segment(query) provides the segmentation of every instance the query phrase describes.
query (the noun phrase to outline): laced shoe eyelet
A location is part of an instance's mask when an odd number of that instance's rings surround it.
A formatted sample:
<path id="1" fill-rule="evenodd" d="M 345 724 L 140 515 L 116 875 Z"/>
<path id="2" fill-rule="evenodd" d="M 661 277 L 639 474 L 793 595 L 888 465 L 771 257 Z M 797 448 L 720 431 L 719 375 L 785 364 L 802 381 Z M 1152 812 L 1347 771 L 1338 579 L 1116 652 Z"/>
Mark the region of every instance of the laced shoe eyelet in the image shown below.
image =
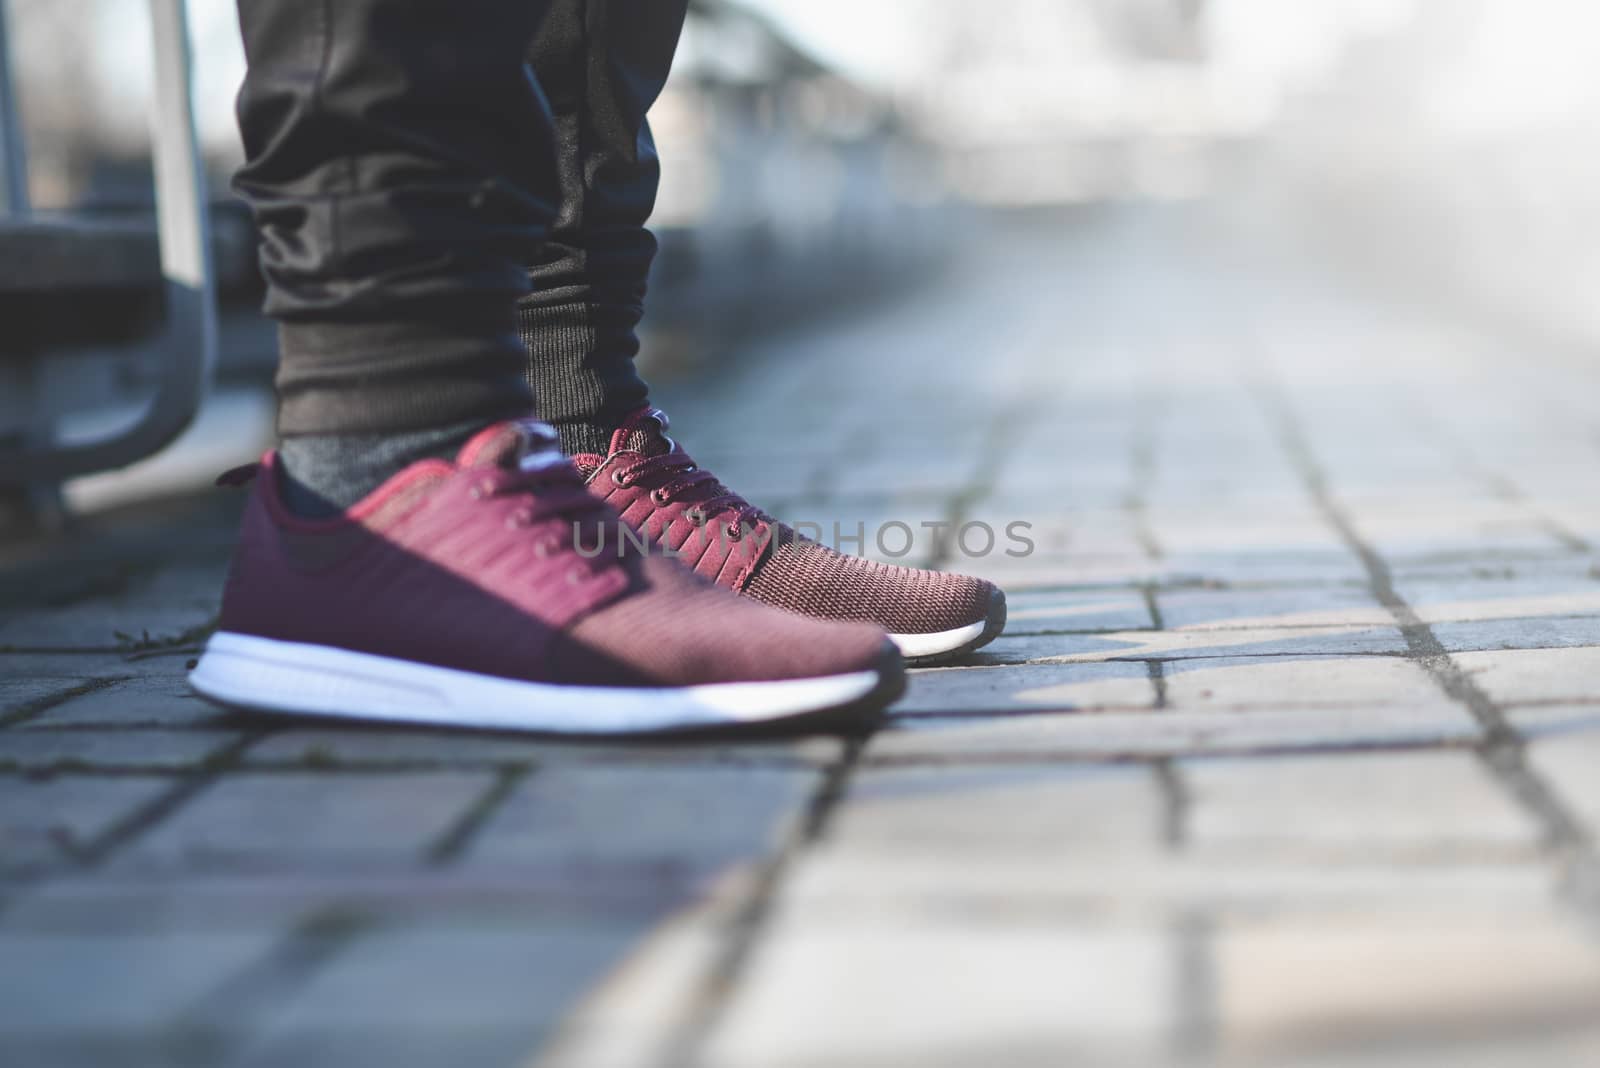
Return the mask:
<path id="1" fill-rule="evenodd" d="M 703 527 L 707 521 L 705 513 L 700 508 L 693 508 L 685 511 L 685 517 L 690 524 L 696 527 Z"/>
<path id="2" fill-rule="evenodd" d="M 743 537 L 743 531 L 741 527 L 730 524 L 725 529 L 727 534 L 730 539 L 736 542 L 741 541 Z"/>
<path id="3" fill-rule="evenodd" d="M 663 491 L 659 489 L 651 490 L 650 497 L 651 501 L 659 506 L 663 506 L 669 503 L 669 500 Z"/>
<path id="4" fill-rule="evenodd" d="M 632 484 L 623 470 L 619 469 L 612 472 L 611 477 L 614 484 L 620 487 L 626 487 Z"/>

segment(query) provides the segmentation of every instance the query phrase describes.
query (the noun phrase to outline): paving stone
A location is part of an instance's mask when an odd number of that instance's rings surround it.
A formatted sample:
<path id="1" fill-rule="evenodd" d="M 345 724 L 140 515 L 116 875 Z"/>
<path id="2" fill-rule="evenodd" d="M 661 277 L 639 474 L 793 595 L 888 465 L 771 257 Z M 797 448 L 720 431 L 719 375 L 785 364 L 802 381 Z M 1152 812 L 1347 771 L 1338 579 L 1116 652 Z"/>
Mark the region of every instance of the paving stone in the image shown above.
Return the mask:
<path id="1" fill-rule="evenodd" d="M 1526 738 L 1537 740 L 1543 737 L 1560 737 L 1569 733 L 1600 730 L 1600 701 L 1586 703 L 1554 703 L 1524 706 L 1513 706 L 1502 711 L 1502 716 Z"/>
<path id="2" fill-rule="evenodd" d="M 0 677 L 9 680 L 69 680 L 77 682 L 95 678 L 122 678 L 167 670 L 178 671 L 190 654 L 157 653 L 140 655 L 139 659 L 130 659 L 129 654 L 103 651 L 75 652 L 28 652 L 0 651 Z"/>
<path id="3" fill-rule="evenodd" d="M 0 619 L 0 645 L 21 648 L 116 648 L 149 640 L 170 640 L 207 626 L 215 617 L 226 570 L 225 561 L 167 568 L 156 575 L 133 580 L 126 590 L 113 596 L 94 598 L 55 608 L 35 608 L 16 618 Z"/>
<path id="4" fill-rule="evenodd" d="M 246 871 L 306 867 L 318 868 L 409 867 L 421 862 L 423 851 L 455 825 L 493 782 L 490 772 L 444 772 L 408 775 L 366 774 L 270 774 L 234 772 L 208 788 L 116 855 L 114 865 L 125 872 L 185 868 Z"/>
<path id="5" fill-rule="evenodd" d="M 470 869 L 561 869 L 602 881 L 627 878 L 641 886 L 659 884 L 664 894 L 675 894 L 770 857 L 803 818 L 821 781 L 821 772 L 803 767 L 658 765 L 638 766 L 557 764 L 535 771 L 490 815 L 461 861 Z"/>
<path id="6" fill-rule="evenodd" d="M 982 864 L 950 864 L 947 855 L 931 850 L 869 850 L 835 845 L 830 837 L 805 852 L 784 883 L 784 900 L 811 917 L 842 916 L 859 923 L 918 914 L 951 921 L 973 916 L 1039 918 L 1090 924 L 1123 920 L 1167 924 L 1182 913 L 1222 916 L 1292 915 L 1331 909 L 1355 912 L 1377 908 L 1538 911 L 1550 908 L 1557 893 L 1557 873 L 1537 860 L 1435 858 L 1424 864 L 1411 857 L 1348 857 L 1333 865 L 1320 858 L 1263 851 L 1251 853 L 1180 849 L 1163 852 L 1131 847 L 1090 852 L 1084 860 L 1071 853 L 992 851 L 981 854 Z"/>
<path id="7" fill-rule="evenodd" d="M 933 450 L 928 454 L 903 453 L 897 456 L 883 453 L 858 458 L 853 462 L 840 466 L 830 480 L 830 489 L 841 493 L 854 494 L 897 491 L 936 491 L 952 493 L 959 491 L 972 477 L 976 458 L 973 453 L 948 450 Z"/>
<path id="8" fill-rule="evenodd" d="M 260 1046 L 249 1047 L 230 1062 L 245 1068 L 303 1068 L 307 1065 L 339 1065 L 372 1064 L 392 1068 L 432 1068 L 441 1064 L 468 1068 L 501 1068 L 530 1061 L 554 1025 L 542 1016 L 505 1009 L 494 1022 L 470 1021 L 459 1025 L 423 1013 L 410 1020 L 379 1023 L 354 1022 L 342 1027 L 296 1028 Z M 553 1010 L 565 1009 L 567 1002 L 554 1001 Z M 411 990 L 396 990 L 397 995 L 411 995 Z"/>
<path id="9" fill-rule="evenodd" d="M 1180 557 L 1198 557 L 1208 555 L 1240 557 L 1247 553 L 1298 554 L 1348 562 L 1349 553 L 1336 532 L 1316 511 L 1300 505 L 1270 512 L 1257 508 L 1248 523 L 1239 523 L 1237 515 L 1227 508 L 1219 508 L 1215 497 L 1197 503 L 1193 510 L 1180 511 L 1159 503 L 1149 511 L 1148 522 L 1158 542 L 1168 554 Z"/>
<path id="10" fill-rule="evenodd" d="M 88 726 L 129 727 L 144 726 L 170 728 L 238 726 L 252 721 L 247 717 L 227 711 L 200 698 L 190 690 L 181 663 L 163 663 L 160 668 L 65 701 L 27 723 L 29 727 Z M 135 669 L 131 667 L 124 673 L 133 674 Z"/>
<path id="11" fill-rule="evenodd" d="M 1578 1022 L 1561 1021 L 1559 1031 L 1546 1030 L 1542 1020 L 1521 1021 L 1534 1026 L 1500 1025 L 1498 1033 L 1483 1034 L 1468 1026 L 1435 1034 L 1433 1042 L 1397 1040 L 1375 1050 L 1370 1043 L 1357 1054 L 1336 1051 L 1296 1057 L 1296 1065 L 1306 1068 L 1350 1068 L 1353 1062 L 1364 1068 L 1501 1068 L 1508 1064 L 1530 1064 L 1545 1068 L 1588 1068 L 1600 1058 L 1600 1027 L 1590 1027 Z"/>
<path id="12" fill-rule="evenodd" d="M 1408 500 L 1389 503 L 1354 493 L 1341 496 L 1364 540 L 1384 556 L 1392 558 L 1421 558 L 1454 554 L 1491 555 L 1524 554 L 1557 555 L 1567 548 L 1520 504 L 1487 498 L 1481 491 L 1472 497 L 1431 495 L 1433 500 L 1418 494 Z"/>
<path id="13" fill-rule="evenodd" d="M 1390 653 L 1406 651 L 1403 635 L 1391 625 L 1373 626 L 1273 627 L 1256 628 L 1114 632 L 1095 634 L 1000 636 L 978 655 L 1013 662 L 1048 660 L 1064 661 L 1125 660 L 1184 660 L 1234 656 L 1293 657 Z"/>
<path id="14" fill-rule="evenodd" d="M 47 1065 L 51 1068 L 98 1068 L 103 1065 L 114 1064 L 121 1068 L 170 1068 L 177 1056 L 193 1056 L 193 1050 L 175 1046 L 162 1035 L 148 1033 L 99 1035 L 88 1033 L 71 1034 L 6 1036 L 0 1033 L 0 1062 L 8 1064 Z"/>
<path id="15" fill-rule="evenodd" d="M 1092 509 L 1108 511 L 1119 509 L 1128 495 L 1131 479 L 1128 470 L 1096 462 L 1089 457 L 1094 454 L 1114 453 L 1112 462 L 1126 465 L 1129 458 L 1125 442 L 1118 442 L 1113 445 L 1091 447 L 1079 463 L 1064 465 L 1058 461 L 1052 469 L 1013 462 L 992 475 L 991 489 L 995 499 L 1039 502 L 1041 484 L 1048 484 L 1060 501 L 1070 502 L 1074 509 Z M 1050 502 L 1040 502 L 1044 508 L 1051 508 Z"/>
<path id="16" fill-rule="evenodd" d="M 19 714 L 29 708 L 58 700 L 85 681 L 52 677 L 38 678 L 0 678 L 0 720 Z"/>
<path id="17" fill-rule="evenodd" d="M 238 741 L 243 736 L 237 732 L 160 730 L 103 732 L 82 730 L 0 730 L 0 770 L 26 771 L 106 768 L 152 770 L 192 770 Z"/>
<path id="18" fill-rule="evenodd" d="M 963 563 L 986 559 L 996 567 L 1024 567 L 1032 558 L 1061 559 L 1125 556 L 1147 559 L 1149 555 L 1137 519 L 1120 506 L 1102 509 L 1084 509 L 1078 501 L 1070 511 L 1060 511 L 1036 491 L 1008 500 L 990 497 L 977 510 L 967 513 L 966 522 L 984 525 L 967 529 L 963 540 L 961 527 L 953 528 L 955 549 L 969 548 L 975 554 L 985 548 L 988 542 L 983 526 L 994 532 L 994 550 L 985 556 L 964 558 Z"/>
<path id="19" fill-rule="evenodd" d="M 1075 663 L 996 667 L 947 668 L 911 672 L 907 695 L 891 709 L 894 715 L 970 714 L 990 711 L 1153 707 L 1155 692 L 1143 663 Z"/>
<path id="20" fill-rule="evenodd" d="M 1525 1059 L 1540 1034 L 1577 1030 L 1594 1035 L 1594 1006 L 1600 1003 L 1600 953 L 1574 922 L 1555 912 L 1490 912 L 1473 915 L 1409 910 L 1402 912 L 1302 916 L 1235 921 L 1218 930 L 1215 943 L 1218 1032 L 1223 1056 L 1266 1062 L 1307 1053 L 1342 1059 L 1338 1063 L 1413 1064 L 1437 1043 L 1459 1058 L 1495 1045 L 1510 1060 L 1473 1063 L 1561 1063 Z"/>
<path id="21" fill-rule="evenodd" d="M 241 867 L 236 869 L 144 869 L 118 865 L 96 869 L 56 869 L 47 881 L 1 885 L 5 908 L 0 927 L 25 930 L 90 932 L 225 931 L 273 925 L 292 926 L 319 914 L 354 915 L 397 928 L 420 922 L 491 924 L 504 926 L 659 922 L 684 900 L 681 893 L 663 894 L 661 887 L 599 882 L 569 873 L 551 874 L 527 869 L 487 871 L 452 865 L 425 865 L 403 870 L 379 865 L 282 868 Z M 743 879 L 729 879 L 704 901 L 715 909 L 717 923 L 727 924 L 734 910 L 730 904 L 749 885 Z"/>
<path id="22" fill-rule="evenodd" d="M 1600 646 L 1600 615 L 1593 616 L 1508 619 L 1471 622 L 1434 624 L 1431 629 L 1445 649 L 1452 652 L 1500 649 L 1533 649 Z"/>
<path id="23" fill-rule="evenodd" d="M 163 1045 L 164 1033 L 185 1011 L 226 980 L 266 954 L 283 934 L 269 926 L 250 931 L 146 934 L 0 931 L 0 1054 L 10 1050 L 23 1059 L 5 1061 L 10 1064 L 95 1063 L 94 1053 L 103 1058 L 98 1063 L 124 1063 L 124 1047 L 151 1057 L 163 1052 L 172 1064 L 182 1049 Z M 64 1054 L 73 1060 L 32 1059 L 32 1054 Z"/>
<path id="24" fill-rule="evenodd" d="M 1115 631 L 1145 629 L 1153 625 L 1144 597 L 1135 591 L 1108 590 L 1075 592 L 1024 592 L 1008 597 L 1008 619 L 1006 633 L 1012 635 L 1061 631 Z"/>
<path id="25" fill-rule="evenodd" d="M 353 880 L 327 884 L 312 880 L 203 878 L 123 878 L 92 869 L 55 871 L 50 879 L 17 888 L 0 915 L 0 932 L 110 936 L 288 931 L 312 914 L 365 901 Z"/>
<path id="26" fill-rule="evenodd" d="M 1174 579 L 1225 585 L 1281 584 L 1328 585 L 1332 584 L 1349 585 L 1364 583 L 1368 576 L 1360 563 L 1343 548 L 1320 551 L 1279 551 L 1166 553 L 1161 560 L 1162 573 Z"/>
<path id="27" fill-rule="evenodd" d="M 1495 701 L 1508 704 L 1581 701 L 1595 697 L 1595 680 L 1600 678 L 1600 647 L 1582 647 L 1573 649 L 1504 650 L 1457 653 L 1452 659 Z"/>
<path id="28" fill-rule="evenodd" d="M 1169 1042 L 1175 957 L 1159 932 L 1022 921 L 992 922 L 982 917 L 942 920 L 913 916 L 883 917 L 855 924 L 844 918 L 816 919 L 786 909 L 777 916 L 710 1041 L 704 1064 L 746 1068 L 889 1064 L 942 1065 L 1056 1063 L 1149 1063 Z"/>
<path id="29" fill-rule="evenodd" d="M 1004 633 L 958 665 L 977 667 L 1027 663 L 1080 655 L 1095 651 L 1120 648 L 1138 639 L 1136 635 L 1153 632 L 1148 631 L 1050 634 L 1016 634 Z"/>
<path id="30" fill-rule="evenodd" d="M 1247 629 L 1278 627 L 1387 626 L 1393 622 L 1392 616 L 1365 587 L 1356 585 L 1324 585 L 1299 587 L 1252 589 L 1199 589 L 1160 591 L 1155 596 L 1164 627 L 1175 630 Z"/>
<path id="31" fill-rule="evenodd" d="M 972 858 L 992 854 L 1019 853 L 1058 863 L 1075 863 L 1083 854 L 1161 849 L 1167 807 L 1154 773 L 1146 766 L 1009 765 L 985 767 L 865 767 L 857 771 L 840 806 L 833 811 L 827 835 L 831 850 L 860 851 L 876 856 L 923 852 Z"/>
<path id="32" fill-rule="evenodd" d="M 537 1068 L 647 1068 L 660 1063 L 662 1053 L 677 1038 L 684 1021 L 691 1018 L 697 997 L 717 968 L 726 939 L 724 926 L 712 922 L 700 908 L 685 910 L 664 921 L 631 948 L 625 959 L 568 1014 L 536 1059 Z"/>
<path id="33" fill-rule="evenodd" d="M 1046 591 L 1065 587 L 1151 584 L 1183 580 L 1192 577 L 1150 557 L 1131 543 L 1127 552 L 1115 553 L 1079 554 L 1050 554 L 1040 551 L 1020 560 L 998 555 L 963 561 L 961 571 L 996 583 L 1009 592 Z"/>
<path id="34" fill-rule="evenodd" d="M 1465 578 L 1452 581 L 1401 579 L 1396 584 L 1397 590 L 1423 622 L 1435 623 L 1600 616 L 1600 582 L 1586 574 L 1562 571 L 1553 573 L 1536 572 L 1493 581 Z"/>
<path id="35" fill-rule="evenodd" d="M 1552 555 L 1528 554 L 1475 557 L 1469 554 L 1432 560 L 1400 558 L 1386 561 L 1397 589 L 1421 593 L 1429 589 L 1447 590 L 1465 583 L 1488 585 L 1506 584 L 1512 588 L 1521 583 L 1531 585 L 1540 580 L 1558 584 L 1559 589 L 1583 589 L 1597 580 L 1591 570 L 1593 561 L 1569 551 Z"/>
<path id="36" fill-rule="evenodd" d="M 1350 657 L 1231 657 L 1165 662 L 1161 671 L 1168 704 L 1182 710 L 1247 709 L 1295 709 L 1359 706 L 1371 717 L 1377 709 L 1434 710 L 1441 721 L 1454 720 L 1448 709 L 1461 710 L 1418 665 L 1408 660 L 1392 656 Z"/>
<path id="37" fill-rule="evenodd" d="M 248 1066 L 317 1064 L 454 1065 L 506 1065 L 526 1062 L 549 1036 L 564 1012 L 621 960 L 643 932 L 631 926 L 570 926 L 563 928 L 445 925 L 423 922 L 399 930 L 380 929 L 359 936 L 275 1009 L 239 1054 L 236 1062 Z"/>
<path id="38" fill-rule="evenodd" d="M 820 737 L 727 744 L 682 740 L 627 745 L 539 739 L 509 734 L 441 730 L 351 729 L 333 727 L 284 730 L 250 748 L 245 766 L 319 765 L 452 764 L 544 764 L 565 762 L 746 764 L 775 763 L 822 765 L 839 760 L 844 750 L 840 739 Z"/>
<path id="39" fill-rule="evenodd" d="M 1569 732 L 1539 740 L 1530 747 L 1528 759 L 1533 770 L 1553 786 L 1557 794 L 1587 826 L 1593 835 L 1600 831 L 1600 730 L 1593 729 L 1600 724 L 1600 706 L 1589 710 L 1593 718 L 1586 730 Z"/>
<path id="40" fill-rule="evenodd" d="M 142 806 L 151 802 L 170 789 L 174 781 L 164 777 L 130 778 L 55 777 L 42 779 L 0 775 L 0 872 L 54 864 L 71 857 Z"/>
<path id="41" fill-rule="evenodd" d="M 874 738 L 867 752 L 867 760 L 956 762 L 992 760 L 1144 758 L 1383 745 L 1415 746 L 1468 743 L 1481 739 L 1481 728 L 1465 709 L 1442 701 L 1415 708 L 1373 708 L 1352 706 L 1194 711 L 1171 709 L 1144 712 L 1052 713 L 983 717 L 908 718 Z"/>
<path id="42" fill-rule="evenodd" d="M 1457 856 L 1526 857 L 1541 844 L 1541 828 L 1485 770 L 1474 754 L 1445 752 L 1384 753 L 1372 752 L 1322 756 L 1298 756 L 1259 760 L 1183 761 L 1179 770 L 1188 799 L 1186 825 L 1191 848 L 1242 853 L 1278 852 L 1325 858 L 1381 854 L 1422 859 Z"/>

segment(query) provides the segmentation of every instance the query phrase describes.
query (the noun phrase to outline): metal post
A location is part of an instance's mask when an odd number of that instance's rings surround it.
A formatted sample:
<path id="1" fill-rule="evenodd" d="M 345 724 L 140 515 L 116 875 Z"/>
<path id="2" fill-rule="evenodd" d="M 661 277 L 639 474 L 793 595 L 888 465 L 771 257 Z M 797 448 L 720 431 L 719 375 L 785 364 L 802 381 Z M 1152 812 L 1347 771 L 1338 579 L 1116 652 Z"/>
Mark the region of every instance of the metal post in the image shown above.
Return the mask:
<path id="1" fill-rule="evenodd" d="M 152 146 L 161 261 L 165 281 L 171 350 L 167 353 L 179 388 L 163 391 L 155 406 L 164 411 L 173 427 L 166 434 L 173 437 L 191 421 L 211 378 L 217 345 L 216 304 L 207 187 L 192 103 L 192 51 L 189 38 L 186 0 L 151 0 L 155 86 L 152 126 Z"/>
<path id="2" fill-rule="evenodd" d="M 30 210 L 25 144 L 16 97 L 16 85 L 12 71 L 6 0 L 0 0 L 0 202 L 8 214 L 14 217 L 25 216 Z"/>

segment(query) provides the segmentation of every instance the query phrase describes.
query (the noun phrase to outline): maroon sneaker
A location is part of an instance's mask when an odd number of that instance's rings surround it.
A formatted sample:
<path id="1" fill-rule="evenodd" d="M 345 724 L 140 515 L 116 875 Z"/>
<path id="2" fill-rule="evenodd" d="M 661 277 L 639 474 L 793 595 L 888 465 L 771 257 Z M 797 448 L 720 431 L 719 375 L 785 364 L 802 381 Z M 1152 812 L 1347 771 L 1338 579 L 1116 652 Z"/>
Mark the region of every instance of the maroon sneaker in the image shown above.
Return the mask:
<path id="1" fill-rule="evenodd" d="M 1006 619 L 1005 594 L 991 583 L 967 576 L 889 565 L 847 555 L 803 537 L 725 487 L 713 474 L 698 467 L 686 452 L 664 433 L 669 424 L 665 412 L 647 407 L 634 412 L 613 435 L 607 456 L 581 455 L 573 459 L 595 495 L 615 507 L 625 523 L 693 567 L 697 573 L 754 600 L 821 620 L 870 622 L 884 629 L 912 664 L 937 663 L 980 648 L 1002 633 Z"/>
<path id="2" fill-rule="evenodd" d="M 430 459 L 409 467 L 339 517 L 310 521 L 290 514 L 280 500 L 274 453 L 266 454 L 248 504 L 216 632 L 189 680 L 202 695 L 225 704 L 261 710 L 445 725 L 602 734 L 762 724 L 851 726 L 873 716 L 903 691 L 904 677 L 898 654 L 878 628 L 801 619 L 720 590 L 674 561 L 629 546 L 614 511 L 589 494 L 547 425 L 529 421 L 492 426 L 467 443 L 454 463 Z"/>

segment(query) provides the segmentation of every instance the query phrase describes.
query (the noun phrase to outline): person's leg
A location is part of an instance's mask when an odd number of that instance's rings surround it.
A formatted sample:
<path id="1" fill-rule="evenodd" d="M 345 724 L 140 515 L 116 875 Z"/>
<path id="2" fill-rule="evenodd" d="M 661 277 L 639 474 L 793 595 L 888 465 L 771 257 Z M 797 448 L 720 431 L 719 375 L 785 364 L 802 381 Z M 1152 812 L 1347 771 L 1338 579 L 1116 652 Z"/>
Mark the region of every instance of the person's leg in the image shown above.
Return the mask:
<path id="1" fill-rule="evenodd" d="M 686 556 L 703 574 L 749 598 L 804 616 L 875 623 L 888 631 L 907 655 L 932 664 L 967 653 L 994 639 L 1006 624 L 1005 598 L 994 585 L 974 578 L 884 565 L 840 553 L 802 538 L 719 483 L 664 434 L 665 415 L 646 405 L 646 388 L 633 366 L 647 277 L 656 245 L 646 227 L 661 171 L 644 115 L 665 81 L 686 4 L 677 0 L 557 0 L 531 57 L 555 110 L 562 203 L 550 244 L 530 268 L 536 291 L 522 299 L 519 315 L 539 414 L 558 425 L 564 449 L 578 459 L 592 492 L 614 504 L 630 524 Z M 737 569 L 726 567 L 726 531 L 752 525 L 754 542 L 774 544 Z"/>
<path id="2" fill-rule="evenodd" d="M 633 365 L 639 346 L 636 334 L 656 242 L 645 226 L 654 206 L 660 170 L 646 115 L 666 80 L 686 12 L 687 0 L 556 0 L 530 51 L 530 60 L 554 111 L 560 203 L 550 239 L 528 264 L 534 291 L 519 302 L 519 327 L 528 352 L 527 372 L 541 418 L 556 425 L 567 453 L 603 453 L 612 429 L 645 400 L 647 388 Z"/>
<path id="3" fill-rule="evenodd" d="M 551 114 L 524 61 L 549 0 L 462 0 L 398 3 L 393 0 L 240 0 L 238 7 L 248 70 L 236 107 L 247 160 L 234 185 L 253 210 L 261 232 L 261 263 L 268 289 L 265 311 L 280 323 L 279 421 L 293 504 L 311 513 L 346 507 L 407 463 L 424 455 L 446 454 L 484 424 L 531 410 L 513 304 L 530 286 L 520 260 L 548 234 L 559 193 Z"/>

